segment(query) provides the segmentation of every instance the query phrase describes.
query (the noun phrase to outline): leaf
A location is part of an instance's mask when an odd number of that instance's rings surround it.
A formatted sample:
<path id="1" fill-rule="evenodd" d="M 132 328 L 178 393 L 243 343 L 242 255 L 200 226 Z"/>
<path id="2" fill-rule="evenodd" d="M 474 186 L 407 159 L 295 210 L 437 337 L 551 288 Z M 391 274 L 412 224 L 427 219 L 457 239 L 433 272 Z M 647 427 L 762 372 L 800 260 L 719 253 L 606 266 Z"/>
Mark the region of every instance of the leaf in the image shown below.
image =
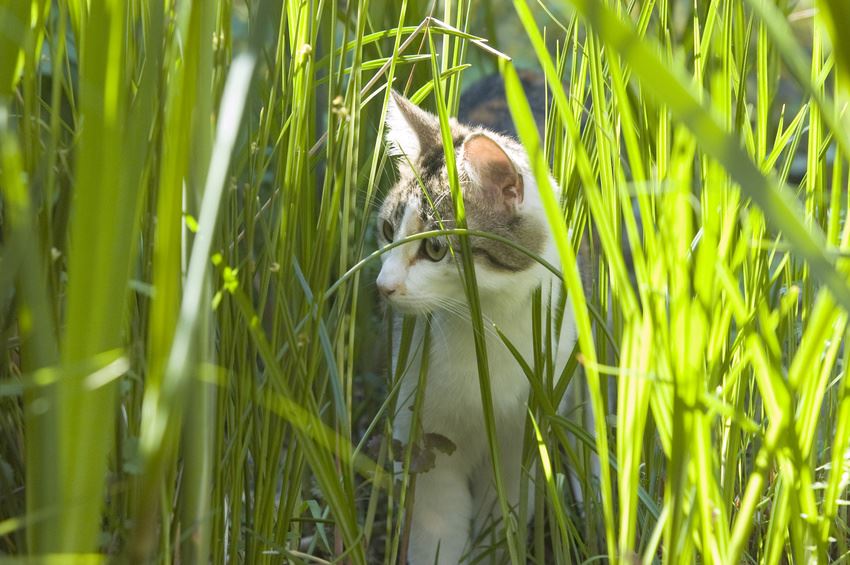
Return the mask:
<path id="1" fill-rule="evenodd" d="M 451 455 L 456 449 L 456 444 L 446 436 L 435 433 L 426 433 L 423 439 L 425 448 L 430 450 L 435 449 L 447 455 Z"/>
<path id="2" fill-rule="evenodd" d="M 385 440 L 385 434 L 376 433 L 367 441 L 365 452 L 373 459 L 378 459 L 381 447 Z M 396 461 L 400 462 L 403 460 L 404 446 L 401 441 L 395 438 L 391 438 L 392 448 L 392 452 Z"/>
<path id="3" fill-rule="evenodd" d="M 412 454 L 410 464 L 410 473 L 424 473 L 432 470 L 435 466 L 436 455 L 433 450 L 414 445 L 412 449 Z"/>

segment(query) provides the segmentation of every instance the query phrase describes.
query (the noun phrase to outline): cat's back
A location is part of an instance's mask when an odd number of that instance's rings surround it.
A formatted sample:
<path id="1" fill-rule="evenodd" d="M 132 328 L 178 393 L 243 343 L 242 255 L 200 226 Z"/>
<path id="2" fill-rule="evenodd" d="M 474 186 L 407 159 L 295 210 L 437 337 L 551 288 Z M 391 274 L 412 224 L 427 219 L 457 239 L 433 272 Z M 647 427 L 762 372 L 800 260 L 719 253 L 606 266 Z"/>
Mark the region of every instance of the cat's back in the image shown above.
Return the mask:
<path id="1" fill-rule="evenodd" d="M 514 137 L 518 135 L 512 121 L 506 98 L 504 82 L 500 74 L 491 74 L 480 79 L 467 87 L 460 99 L 458 120 L 464 123 L 482 126 L 493 131 Z M 530 104 L 538 129 L 541 133 L 545 126 L 545 122 L 547 99 L 545 77 L 541 72 L 522 70 L 518 72 L 522 86 Z"/>

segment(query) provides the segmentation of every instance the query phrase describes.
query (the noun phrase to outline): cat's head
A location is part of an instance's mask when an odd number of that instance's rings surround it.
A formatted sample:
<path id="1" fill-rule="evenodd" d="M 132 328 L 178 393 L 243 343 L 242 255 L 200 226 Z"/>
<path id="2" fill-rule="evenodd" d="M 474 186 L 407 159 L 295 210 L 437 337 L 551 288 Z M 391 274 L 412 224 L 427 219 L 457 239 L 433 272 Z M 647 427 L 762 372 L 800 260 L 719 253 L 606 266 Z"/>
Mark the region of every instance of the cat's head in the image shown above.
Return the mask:
<path id="1" fill-rule="evenodd" d="M 525 152 L 516 140 L 451 120 L 452 137 L 468 229 L 492 233 L 538 254 L 543 250 L 549 233 Z M 397 93 L 393 93 L 387 112 L 387 140 L 390 152 L 397 160 L 399 176 L 382 205 L 377 222 L 378 242 L 383 245 L 420 232 L 455 228 L 456 224 L 438 118 L 419 108 Z M 458 236 L 441 236 L 411 241 L 382 254 L 383 265 L 377 280 L 378 291 L 398 310 L 413 313 L 423 313 L 441 309 L 452 309 L 466 303 L 461 268 L 461 249 Z M 540 283 L 540 265 L 518 250 L 492 239 L 469 237 L 481 300 L 524 301 Z"/>

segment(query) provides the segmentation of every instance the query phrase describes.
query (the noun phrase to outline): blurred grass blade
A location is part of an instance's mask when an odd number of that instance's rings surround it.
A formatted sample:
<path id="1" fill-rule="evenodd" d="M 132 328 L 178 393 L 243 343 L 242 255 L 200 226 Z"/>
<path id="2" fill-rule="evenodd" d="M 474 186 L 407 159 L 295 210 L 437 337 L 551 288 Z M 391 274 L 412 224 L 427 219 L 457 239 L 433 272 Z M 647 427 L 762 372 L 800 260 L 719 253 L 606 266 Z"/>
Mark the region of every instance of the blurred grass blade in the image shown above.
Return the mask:
<path id="1" fill-rule="evenodd" d="M 43 486 L 26 490 L 26 507 L 28 515 L 54 519 L 60 495 L 60 484 L 55 476 L 56 448 L 56 435 L 59 423 L 56 407 L 59 402 L 54 378 L 47 384 L 34 376 L 56 364 L 59 358 L 58 345 L 52 315 L 48 310 L 49 300 L 46 274 L 39 259 L 38 239 L 34 232 L 35 216 L 23 168 L 21 152 L 16 138 L 9 130 L 9 116 L 7 107 L 0 102 L 0 194 L 5 205 L 5 218 L 8 223 L 8 239 L 3 242 L 0 264 L 5 273 L 17 280 L 19 328 L 23 350 L 22 369 L 33 374 L 34 387 L 24 390 L 24 405 L 26 412 L 26 483 Z M 48 528 L 28 527 L 27 532 L 27 544 L 39 551 L 55 550 L 56 536 Z M 15 258 L 9 249 L 17 249 L 19 256 Z M 25 379 L 21 386 L 28 384 Z"/>
<path id="2" fill-rule="evenodd" d="M 29 4 L 35 4 L 35 0 L 29 2 L 22 0 L 1 0 L 0 5 L 0 97 L 11 97 L 23 69 L 27 31 L 29 27 L 27 23 L 32 8 Z"/>
<path id="3" fill-rule="evenodd" d="M 183 474 L 180 486 L 180 525 L 186 534 L 181 549 L 181 563 L 202 565 L 210 562 L 210 549 L 212 541 L 214 499 L 210 493 L 215 477 L 215 435 L 216 417 L 214 400 L 217 387 L 213 383 L 207 382 L 199 375 L 188 384 L 182 439 Z M 220 1 L 204 3 L 195 3 L 190 24 L 192 45 L 187 54 L 190 58 L 193 50 L 198 56 L 194 67 L 195 77 L 187 76 L 195 85 L 196 93 L 192 110 L 192 134 L 191 167 L 187 174 L 186 205 L 189 213 L 196 217 L 200 216 L 214 136 L 212 117 L 218 89 L 214 79 L 214 46 L 209 39 L 217 34 L 216 16 L 220 11 Z M 215 327 L 212 309 L 201 308 L 198 315 L 195 359 L 199 368 L 215 362 Z M 203 282 L 201 304 L 210 304 L 212 299 L 212 273 L 206 272 Z M 185 227 L 183 240 L 189 243 L 191 230 Z M 156 21 L 161 26 L 162 14 L 157 6 Z M 181 217 L 176 222 L 183 224 Z"/>
<path id="4" fill-rule="evenodd" d="M 126 178 L 124 171 L 138 156 L 126 151 L 128 92 L 123 81 L 126 50 L 125 25 L 128 21 L 127 4 L 121 0 L 92 3 L 86 17 L 89 27 L 80 51 L 80 81 L 79 112 L 86 125 L 81 132 L 76 157 L 77 179 L 69 250 L 66 320 L 63 336 L 62 358 L 64 363 L 72 364 L 122 345 L 122 333 L 131 261 L 135 254 L 134 241 L 138 228 L 137 213 L 140 186 L 137 179 Z M 61 491 L 61 499 L 56 502 L 60 513 L 35 527 L 44 527 L 55 540 L 47 547 L 34 550 L 92 552 L 99 548 L 100 515 L 103 498 L 108 455 L 113 439 L 116 392 L 115 381 L 93 390 L 77 379 L 67 379 L 59 383 L 60 404 L 56 448 L 58 452 L 57 463 L 52 469 Z"/>
<path id="5" fill-rule="evenodd" d="M 831 38 L 836 64 L 839 68 L 838 78 L 839 84 L 843 89 L 846 96 L 850 96 L 850 42 L 840 34 L 844 31 L 843 26 L 850 22 L 850 4 L 841 0 L 821 0 L 818 4 L 823 7 L 821 18 L 825 23 Z"/>
<path id="6" fill-rule="evenodd" d="M 152 387 L 146 390 L 140 444 L 141 453 L 145 463 L 142 492 L 154 493 L 164 471 L 163 466 L 176 447 L 177 433 L 186 389 L 197 368 L 197 332 L 202 310 L 210 307 L 201 302 L 206 295 L 203 288 L 210 269 L 210 258 L 214 235 L 232 153 L 240 125 L 256 60 L 252 53 L 243 53 L 235 58 L 231 65 L 221 102 L 216 134 L 204 189 L 197 234 L 193 243 L 175 336 L 166 365 L 161 389 Z M 151 550 L 152 538 L 150 534 L 139 538 L 134 553 L 137 557 L 147 555 Z M 140 528 L 152 522 L 157 505 L 143 505 L 139 519 Z"/>

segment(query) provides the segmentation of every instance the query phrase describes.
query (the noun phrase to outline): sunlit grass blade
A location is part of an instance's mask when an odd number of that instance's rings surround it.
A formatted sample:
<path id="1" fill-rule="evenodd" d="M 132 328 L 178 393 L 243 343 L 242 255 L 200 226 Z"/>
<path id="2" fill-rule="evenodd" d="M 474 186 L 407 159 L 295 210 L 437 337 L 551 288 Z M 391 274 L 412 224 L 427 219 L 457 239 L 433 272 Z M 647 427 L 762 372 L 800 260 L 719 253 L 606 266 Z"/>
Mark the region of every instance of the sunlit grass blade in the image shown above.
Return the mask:
<path id="1" fill-rule="evenodd" d="M 622 370 L 618 380 L 618 395 L 617 456 L 620 466 L 618 477 L 618 489 L 621 494 L 618 543 L 618 555 L 625 556 L 631 554 L 637 555 L 636 538 L 639 514 L 637 505 L 639 488 L 639 469 L 641 457 L 643 432 L 646 422 L 649 404 L 649 390 L 650 382 L 648 374 L 650 348 L 640 346 L 646 343 L 652 343 L 652 318 L 646 317 L 640 325 L 637 320 L 625 329 L 624 335 L 625 347 L 621 359 Z"/>
<path id="2" fill-rule="evenodd" d="M 674 116 L 689 128 L 702 148 L 721 163 L 740 185 L 743 192 L 764 210 L 766 216 L 788 239 L 798 253 L 808 261 L 815 275 L 826 284 L 845 308 L 850 308 L 850 288 L 823 252 L 824 245 L 821 231 L 814 228 L 810 230 L 799 220 L 800 215 L 799 207 L 788 191 L 769 177 L 763 176 L 745 153 L 739 147 L 737 140 L 724 130 L 711 113 L 701 104 L 680 69 L 675 66 L 665 65 L 650 44 L 637 38 L 635 32 L 613 14 L 610 9 L 595 1 L 570 0 L 611 48 L 618 52 L 639 79 L 644 82 L 648 93 L 667 105 Z"/>
<path id="3" fill-rule="evenodd" d="M 608 459 L 608 439 L 605 418 L 605 400 L 602 396 L 596 364 L 595 349 L 578 264 L 557 199 L 552 188 L 549 171 L 531 111 L 515 70 L 510 62 L 501 60 L 500 71 L 505 81 L 507 100 L 521 140 L 528 153 L 531 166 L 561 260 L 564 280 L 573 309 L 580 348 L 587 362 L 585 366 L 592 402 L 600 470 L 600 479 L 606 534 L 609 556 L 616 556 L 614 527 L 613 496 Z"/>

